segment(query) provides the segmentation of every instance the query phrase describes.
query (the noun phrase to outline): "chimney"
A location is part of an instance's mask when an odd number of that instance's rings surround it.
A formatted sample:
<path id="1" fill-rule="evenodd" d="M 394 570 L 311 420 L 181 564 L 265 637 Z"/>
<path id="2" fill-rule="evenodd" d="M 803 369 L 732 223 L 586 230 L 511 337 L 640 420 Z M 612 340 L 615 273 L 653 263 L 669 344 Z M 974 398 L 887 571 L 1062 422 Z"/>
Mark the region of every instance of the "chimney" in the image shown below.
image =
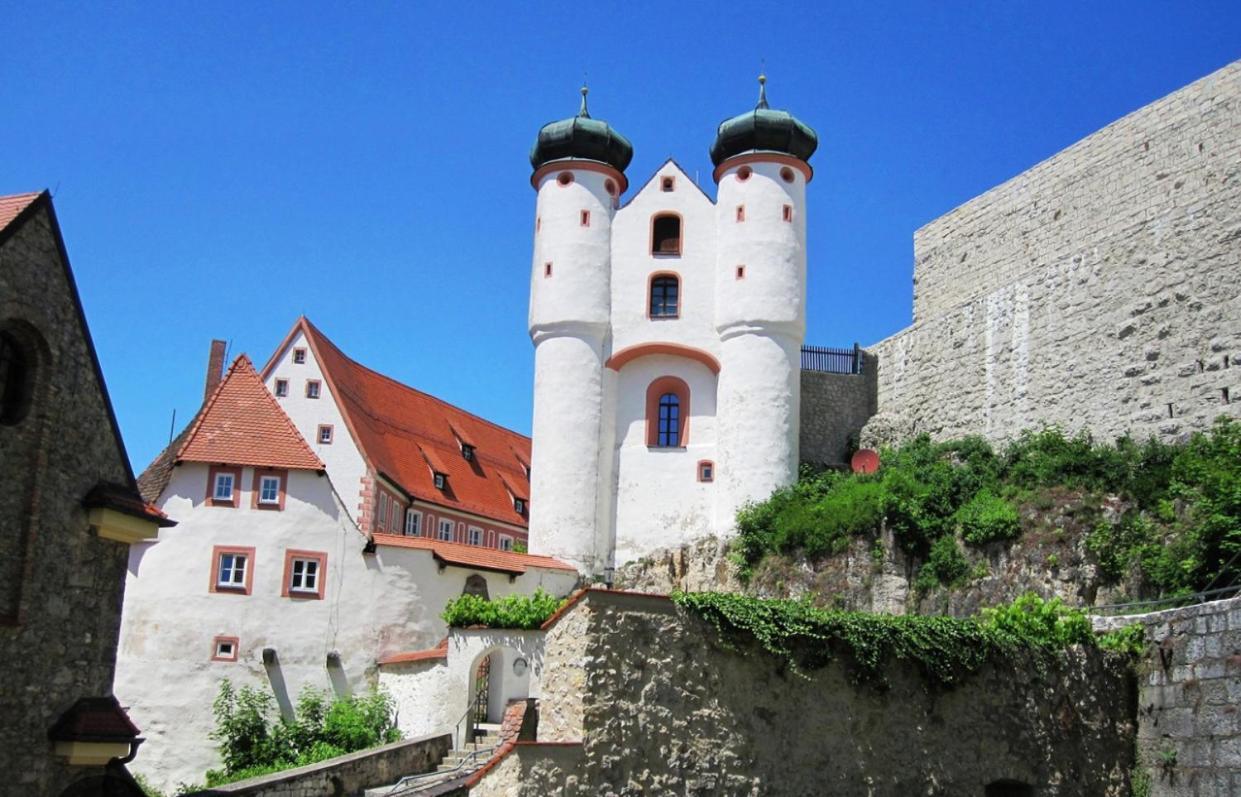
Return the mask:
<path id="1" fill-rule="evenodd" d="M 209 399 L 222 379 L 226 353 L 226 342 L 221 340 L 212 340 L 206 376 L 204 395 L 204 403 Z"/>

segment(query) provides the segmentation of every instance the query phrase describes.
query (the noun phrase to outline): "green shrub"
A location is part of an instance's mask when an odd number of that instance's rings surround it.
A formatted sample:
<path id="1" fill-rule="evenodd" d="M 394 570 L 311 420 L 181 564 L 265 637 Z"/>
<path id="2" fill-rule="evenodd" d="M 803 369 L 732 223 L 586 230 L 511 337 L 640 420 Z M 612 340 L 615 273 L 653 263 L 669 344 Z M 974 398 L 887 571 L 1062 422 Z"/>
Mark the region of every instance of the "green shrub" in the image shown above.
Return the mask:
<path id="1" fill-rule="evenodd" d="M 400 733 L 395 724 L 395 707 L 390 697 L 380 690 L 330 701 L 322 691 L 306 688 L 299 696 L 294 719 L 274 718 L 274 698 L 270 693 L 245 686 L 238 690 L 225 678 L 213 705 L 216 726 L 211 735 L 218 742 L 224 768 L 206 772 L 206 785 L 210 787 L 313 763 L 355 751 L 399 740 Z"/>
<path id="2" fill-rule="evenodd" d="M 1137 623 L 1098 635 L 1098 647 L 1134 657 L 1141 655 L 1145 649 L 1146 641 L 1145 627 Z"/>
<path id="3" fill-rule="evenodd" d="M 1008 501 L 995 495 L 988 488 L 983 488 L 957 510 L 954 516 L 955 521 L 960 526 L 964 540 L 968 543 L 978 545 L 1000 540 L 1015 539 L 1020 533 L 1020 520 L 1016 508 Z"/>
<path id="4" fill-rule="evenodd" d="M 564 602 L 539 588 L 531 596 L 516 594 L 493 600 L 470 594 L 465 594 L 449 602 L 440 616 L 451 627 L 462 627 L 479 626 L 501 629 L 537 629 L 553 615 Z"/>
<path id="5" fill-rule="evenodd" d="M 955 538 L 951 536 L 945 536 L 937 540 L 931 547 L 929 554 L 919 570 L 915 583 L 916 589 L 923 592 L 928 591 L 939 585 L 950 586 L 961 583 L 967 579 L 971 570 L 970 565 L 959 547 Z"/>
<path id="6" fill-rule="evenodd" d="M 1039 646 L 1047 648 L 1060 648 L 1076 644 L 1095 644 L 1096 640 L 1088 617 L 1082 611 L 1065 606 L 1058 598 L 1044 600 L 1033 594 L 1026 594 L 1007 605 L 982 610 L 982 625 L 998 638 L 1007 640 L 1013 644 Z"/>

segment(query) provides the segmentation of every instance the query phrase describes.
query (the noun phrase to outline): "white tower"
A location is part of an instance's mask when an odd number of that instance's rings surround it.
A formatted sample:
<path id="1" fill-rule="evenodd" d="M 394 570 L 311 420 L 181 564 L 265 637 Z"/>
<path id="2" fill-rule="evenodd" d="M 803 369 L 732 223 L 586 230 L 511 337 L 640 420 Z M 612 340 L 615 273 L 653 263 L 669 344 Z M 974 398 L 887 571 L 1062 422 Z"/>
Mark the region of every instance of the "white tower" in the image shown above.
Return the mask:
<path id="1" fill-rule="evenodd" d="M 611 529 L 599 521 L 607 487 L 600 480 L 601 445 L 604 435 L 604 366 L 610 341 L 610 277 L 611 221 L 627 183 L 623 173 L 632 157 L 632 145 L 606 123 L 589 117 L 584 86 L 579 115 L 543 126 L 530 156 L 534 171 L 531 181 L 537 192 L 534 251 L 531 276 L 529 330 L 535 349 L 535 370 L 530 519 L 530 552 L 562 558 L 587 574 L 600 574 L 610 563 Z"/>
<path id="2" fill-rule="evenodd" d="M 765 499 L 774 489 L 794 482 L 799 462 L 800 384 L 800 349 L 804 339 L 806 267 L 805 230 L 805 188 L 813 173 L 807 161 L 817 147 L 817 134 L 790 114 L 768 108 L 764 76 L 760 76 L 760 94 L 756 109 L 723 122 L 711 151 L 717 184 L 717 253 L 715 321 L 721 344 L 717 407 L 719 435 L 719 499 L 716 506 L 718 528 L 732 528 L 737 509 L 747 501 Z"/>

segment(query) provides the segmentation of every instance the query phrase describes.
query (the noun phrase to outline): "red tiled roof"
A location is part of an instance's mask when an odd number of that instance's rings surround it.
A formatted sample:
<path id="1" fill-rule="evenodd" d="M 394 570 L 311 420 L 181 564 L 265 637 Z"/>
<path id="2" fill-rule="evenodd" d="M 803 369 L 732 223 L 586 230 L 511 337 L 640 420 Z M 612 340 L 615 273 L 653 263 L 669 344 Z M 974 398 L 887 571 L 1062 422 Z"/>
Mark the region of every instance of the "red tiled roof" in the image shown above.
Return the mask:
<path id="1" fill-rule="evenodd" d="M 380 665 L 385 665 L 418 662 L 423 661 L 448 659 L 448 640 L 446 636 L 435 648 L 389 654 L 381 657 L 376 661 Z"/>
<path id="2" fill-rule="evenodd" d="M 3 230 L 15 219 L 32 203 L 41 196 L 41 192 L 4 196 L 0 196 L 0 230 Z"/>
<path id="3" fill-rule="evenodd" d="M 418 549 L 430 551 L 434 558 L 446 564 L 477 569 L 489 570 L 517 575 L 523 574 L 530 567 L 571 571 L 575 572 L 575 567 L 551 557 L 520 553 L 458 543 L 446 542 L 427 538 L 378 533 L 372 537 L 377 545 Z"/>
<path id="4" fill-rule="evenodd" d="M 54 741 L 114 742 L 132 742 L 141 733 L 128 716 L 115 697 L 100 697 L 82 698 L 59 717 L 49 732 L 49 737 Z"/>
<path id="5" fill-rule="evenodd" d="M 225 377 L 199 414 L 176 455 L 175 460 L 270 467 L 321 470 L 325 467 L 269 392 L 248 358 L 242 354 L 234 362 Z"/>
<path id="6" fill-rule="evenodd" d="M 360 365 L 345 355 L 305 317 L 298 320 L 290 337 L 300 328 L 308 340 L 363 455 L 377 471 L 420 501 L 462 510 L 519 527 L 527 526 L 526 517 L 515 511 L 505 481 L 525 496 L 530 489 L 523 464 L 530 462 L 530 439 Z M 433 485 L 433 469 L 448 475 L 446 490 L 440 490 Z M 464 460 L 458 439 L 475 448 L 473 461 Z"/>
<path id="7" fill-rule="evenodd" d="M 164 512 L 142 498 L 132 488 L 117 484 L 105 482 L 100 482 L 90 490 L 83 500 L 83 505 L 89 508 L 98 507 L 107 508 L 127 515 L 156 523 L 159 527 L 171 527 L 178 524 L 171 520 Z"/>

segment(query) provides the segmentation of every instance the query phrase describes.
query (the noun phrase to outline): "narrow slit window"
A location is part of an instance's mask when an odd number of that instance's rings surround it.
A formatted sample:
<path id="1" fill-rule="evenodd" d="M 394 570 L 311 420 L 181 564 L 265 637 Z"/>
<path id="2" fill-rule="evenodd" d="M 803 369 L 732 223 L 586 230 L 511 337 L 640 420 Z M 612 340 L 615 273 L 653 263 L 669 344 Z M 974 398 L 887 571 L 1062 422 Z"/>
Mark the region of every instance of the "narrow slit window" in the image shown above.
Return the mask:
<path id="1" fill-rule="evenodd" d="M 782 217 L 784 222 L 792 222 L 793 218 L 793 210 L 791 205 L 783 205 Z"/>
<path id="2" fill-rule="evenodd" d="M 654 278 L 651 282 L 649 312 L 650 318 L 677 318 L 679 314 L 679 279 L 675 276 L 666 275 Z"/>
<path id="3" fill-rule="evenodd" d="M 580 213 L 580 226 L 585 227 L 590 227 L 590 211 L 586 210 L 582 210 Z"/>
<path id="4" fill-rule="evenodd" d="M 735 272 L 737 280 L 741 280 L 745 278 L 746 274 L 746 267 L 743 265 L 738 265 Z"/>
<path id="5" fill-rule="evenodd" d="M 652 255 L 680 255 L 682 250 L 682 243 L 681 220 L 679 216 L 668 214 L 663 214 L 655 217 L 652 223 Z"/>
<path id="6" fill-rule="evenodd" d="M 544 278 L 550 278 L 553 273 L 553 264 L 550 262 L 546 262 L 544 265 Z"/>
<path id="7" fill-rule="evenodd" d="M 745 222 L 745 209 L 744 205 L 740 205 L 736 207 L 735 216 L 736 222 Z"/>

